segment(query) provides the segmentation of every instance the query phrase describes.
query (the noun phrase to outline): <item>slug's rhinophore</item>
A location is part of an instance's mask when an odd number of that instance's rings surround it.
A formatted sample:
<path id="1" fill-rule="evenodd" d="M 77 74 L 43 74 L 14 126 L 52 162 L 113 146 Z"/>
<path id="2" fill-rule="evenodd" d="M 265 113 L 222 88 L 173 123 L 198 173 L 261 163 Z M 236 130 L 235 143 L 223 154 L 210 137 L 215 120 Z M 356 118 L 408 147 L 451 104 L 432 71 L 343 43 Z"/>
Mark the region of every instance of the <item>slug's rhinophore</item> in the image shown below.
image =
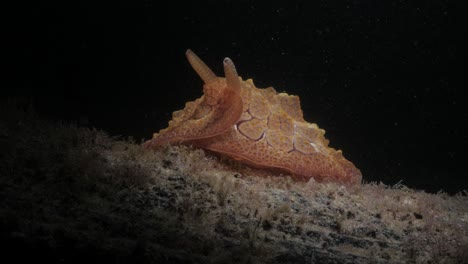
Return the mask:
<path id="1" fill-rule="evenodd" d="M 217 77 L 203 61 L 190 50 L 187 50 L 186 55 L 189 62 L 204 82 L 203 96 L 192 102 L 187 102 L 184 109 L 174 112 L 168 128 L 156 132 L 152 139 L 143 144 L 148 148 L 155 148 L 168 143 L 187 143 L 225 155 L 255 167 L 266 168 L 275 168 L 289 172 L 298 180 L 307 180 L 311 177 L 320 182 L 325 181 L 334 181 L 346 183 L 361 183 L 361 172 L 352 163 L 344 158 L 341 151 L 328 147 L 328 140 L 324 137 L 325 131 L 313 123 L 308 123 L 304 120 L 298 97 L 289 95 L 285 93 L 278 93 L 271 87 L 264 89 L 257 88 L 251 79 L 244 81 L 238 76 L 234 65 L 231 59 L 225 58 L 223 62 L 224 66 L 225 78 Z"/>

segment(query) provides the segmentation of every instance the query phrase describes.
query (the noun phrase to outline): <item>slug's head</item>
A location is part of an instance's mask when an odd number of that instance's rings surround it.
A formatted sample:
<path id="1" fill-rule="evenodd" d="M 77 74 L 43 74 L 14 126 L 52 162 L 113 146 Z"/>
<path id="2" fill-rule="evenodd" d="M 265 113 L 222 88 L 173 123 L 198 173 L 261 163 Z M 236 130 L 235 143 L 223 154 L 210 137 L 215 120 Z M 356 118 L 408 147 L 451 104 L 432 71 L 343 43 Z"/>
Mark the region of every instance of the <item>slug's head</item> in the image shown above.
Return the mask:
<path id="1" fill-rule="evenodd" d="M 224 68 L 225 78 L 217 77 L 209 67 L 194 53 L 190 49 L 186 51 L 186 57 L 193 68 L 204 82 L 203 96 L 195 101 L 186 103 L 184 110 L 174 112 L 168 128 L 164 129 L 153 135 L 154 138 L 144 143 L 145 147 L 155 148 L 163 144 L 189 141 L 216 136 L 226 131 L 239 120 L 243 108 L 241 96 L 241 84 L 236 70 L 234 64 L 231 59 L 225 58 L 223 62 Z"/>

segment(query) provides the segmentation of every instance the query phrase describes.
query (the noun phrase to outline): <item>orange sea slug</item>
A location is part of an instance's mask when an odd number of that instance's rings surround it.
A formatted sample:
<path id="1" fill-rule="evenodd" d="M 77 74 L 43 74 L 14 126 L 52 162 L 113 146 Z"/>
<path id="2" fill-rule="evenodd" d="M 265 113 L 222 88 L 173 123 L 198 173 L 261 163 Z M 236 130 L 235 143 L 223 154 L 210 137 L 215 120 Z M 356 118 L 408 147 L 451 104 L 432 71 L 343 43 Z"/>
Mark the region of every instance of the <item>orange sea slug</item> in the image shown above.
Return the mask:
<path id="1" fill-rule="evenodd" d="M 244 81 L 237 74 L 234 64 L 231 59 L 225 58 L 223 62 L 224 66 L 225 78 L 217 77 L 205 63 L 189 49 L 185 54 L 193 68 L 204 81 L 203 96 L 192 102 L 187 102 L 184 109 L 174 112 L 168 127 L 154 134 L 152 139 L 143 144 L 148 148 L 155 148 L 168 143 L 186 143 L 222 154 L 256 167 L 265 168 L 274 168 L 289 172 L 298 180 L 307 180 L 312 177 L 317 181 L 335 181 L 345 183 L 360 183 L 362 176 L 360 171 L 349 161 L 344 158 L 341 151 L 328 147 L 328 140 L 324 137 L 325 131 L 313 123 L 309 123 L 304 120 L 300 104 L 299 97 L 277 92 L 271 87 L 262 89 L 256 87 L 251 79 Z"/>

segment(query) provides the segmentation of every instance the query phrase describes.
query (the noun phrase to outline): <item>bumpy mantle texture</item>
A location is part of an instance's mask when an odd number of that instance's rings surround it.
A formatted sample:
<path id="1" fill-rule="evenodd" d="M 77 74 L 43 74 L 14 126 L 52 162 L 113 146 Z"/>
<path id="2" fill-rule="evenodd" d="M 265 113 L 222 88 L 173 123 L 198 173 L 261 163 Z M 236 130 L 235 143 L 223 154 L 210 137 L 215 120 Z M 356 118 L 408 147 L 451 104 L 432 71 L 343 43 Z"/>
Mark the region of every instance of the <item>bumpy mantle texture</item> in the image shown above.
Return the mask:
<path id="1" fill-rule="evenodd" d="M 344 158 L 341 151 L 327 146 L 329 142 L 324 136 L 325 132 L 314 123 L 309 123 L 304 120 L 298 96 L 292 96 L 285 93 L 278 93 L 271 87 L 264 89 L 256 88 L 251 78 L 244 81 L 238 75 L 231 59 L 225 58 L 223 62 L 224 66 L 225 78 L 217 77 L 205 63 L 189 49 L 186 55 L 191 65 L 204 82 L 204 96 L 192 102 L 187 102 L 184 109 L 173 113 L 172 119 L 169 123 L 169 127 L 154 134 L 153 139 L 145 142 L 144 146 L 150 148 L 157 148 L 164 144 L 179 143 L 187 143 L 225 155 L 255 167 L 279 169 L 291 173 L 296 180 L 307 180 L 313 177 L 317 182 L 332 181 L 347 183 L 360 183 L 362 176 L 360 170 L 356 168 L 354 164 Z"/>

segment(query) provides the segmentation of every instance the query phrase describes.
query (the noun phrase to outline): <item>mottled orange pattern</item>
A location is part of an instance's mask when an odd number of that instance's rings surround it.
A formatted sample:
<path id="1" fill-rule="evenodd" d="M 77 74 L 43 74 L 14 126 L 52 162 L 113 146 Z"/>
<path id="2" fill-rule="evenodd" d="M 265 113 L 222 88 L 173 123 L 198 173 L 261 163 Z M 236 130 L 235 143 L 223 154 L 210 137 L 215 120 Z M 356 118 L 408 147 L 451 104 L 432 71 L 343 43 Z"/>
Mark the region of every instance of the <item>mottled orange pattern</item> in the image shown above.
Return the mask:
<path id="1" fill-rule="evenodd" d="M 192 102 L 187 102 L 184 109 L 174 112 L 168 128 L 155 133 L 152 139 L 143 144 L 148 148 L 155 148 L 168 143 L 187 143 L 225 155 L 255 167 L 268 168 L 276 168 L 290 173 L 298 180 L 307 180 L 312 177 L 319 182 L 326 181 L 336 181 L 346 183 L 360 183 L 362 176 L 360 171 L 349 161 L 344 158 L 341 151 L 328 147 L 328 140 L 324 137 L 325 131 L 313 123 L 309 123 L 304 120 L 298 97 L 289 95 L 285 93 L 278 93 L 271 87 L 264 89 L 257 88 L 251 79 L 244 81 L 238 76 L 234 65 L 231 59 L 225 58 L 223 62 L 224 66 L 225 78 L 217 77 L 203 61 L 190 50 L 187 50 L 186 55 L 191 65 L 204 82 L 203 96 Z"/>

